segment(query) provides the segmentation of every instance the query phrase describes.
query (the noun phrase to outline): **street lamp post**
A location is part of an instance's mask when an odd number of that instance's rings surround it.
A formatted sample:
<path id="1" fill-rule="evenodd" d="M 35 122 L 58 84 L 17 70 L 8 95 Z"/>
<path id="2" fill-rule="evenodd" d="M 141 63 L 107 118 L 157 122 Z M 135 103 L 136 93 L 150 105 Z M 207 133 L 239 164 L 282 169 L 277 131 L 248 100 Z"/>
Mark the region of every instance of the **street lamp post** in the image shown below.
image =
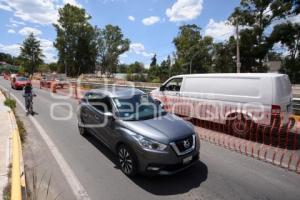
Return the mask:
<path id="1" fill-rule="evenodd" d="M 194 59 L 196 56 L 196 54 L 197 56 L 199 52 L 197 52 L 197 53 L 193 55 L 189 65 L 190 70 L 189 68 L 190 74 L 192 74 L 192 63 Z"/>
<path id="2" fill-rule="evenodd" d="M 240 73 L 241 69 L 240 54 L 240 50 L 239 35 L 239 23 L 237 18 L 236 21 L 236 39 L 237 37 L 236 42 L 237 42 L 236 49 L 237 52 L 236 53 L 237 58 L 236 63 L 237 69 L 237 73 Z"/>

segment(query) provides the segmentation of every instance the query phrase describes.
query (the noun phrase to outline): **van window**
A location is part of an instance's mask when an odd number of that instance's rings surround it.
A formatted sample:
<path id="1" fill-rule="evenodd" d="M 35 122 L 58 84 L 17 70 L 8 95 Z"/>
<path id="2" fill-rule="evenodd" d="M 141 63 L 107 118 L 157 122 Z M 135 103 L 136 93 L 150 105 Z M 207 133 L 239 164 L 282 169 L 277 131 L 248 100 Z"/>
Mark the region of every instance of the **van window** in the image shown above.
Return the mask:
<path id="1" fill-rule="evenodd" d="M 165 83 L 165 91 L 180 91 L 181 86 L 182 82 L 182 78 L 173 78 L 175 79 L 171 79 L 166 85 Z"/>
<path id="2" fill-rule="evenodd" d="M 261 83 L 259 78 L 238 78 L 216 77 L 191 77 L 193 78 L 188 77 L 185 81 L 184 88 L 184 92 L 199 93 L 217 94 L 226 95 L 235 95 L 253 97 L 258 97 L 260 94 Z"/>

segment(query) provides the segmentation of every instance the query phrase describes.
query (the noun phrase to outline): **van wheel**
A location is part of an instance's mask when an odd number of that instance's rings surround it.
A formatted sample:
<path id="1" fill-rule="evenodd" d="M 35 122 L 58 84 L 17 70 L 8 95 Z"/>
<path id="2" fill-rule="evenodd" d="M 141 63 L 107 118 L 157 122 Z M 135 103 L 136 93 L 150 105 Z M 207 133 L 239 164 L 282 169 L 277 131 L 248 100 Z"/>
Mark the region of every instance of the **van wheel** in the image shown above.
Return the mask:
<path id="1" fill-rule="evenodd" d="M 234 115 L 233 119 L 227 121 L 227 126 L 229 126 L 230 130 L 233 134 L 235 136 L 242 138 L 249 138 L 250 130 L 251 120 L 245 118 L 243 114 L 237 114 L 235 115 Z"/>
<path id="2" fill-rule="evenodd" d="M 125 145 L 121 145 L 118 149 L 118 159 L 120 168 L 123 173 L 128 176 L 132 177 L 136 175 L 137 171 L 137 160 L 136 156 L 130 148 L 129 148 Z"/>

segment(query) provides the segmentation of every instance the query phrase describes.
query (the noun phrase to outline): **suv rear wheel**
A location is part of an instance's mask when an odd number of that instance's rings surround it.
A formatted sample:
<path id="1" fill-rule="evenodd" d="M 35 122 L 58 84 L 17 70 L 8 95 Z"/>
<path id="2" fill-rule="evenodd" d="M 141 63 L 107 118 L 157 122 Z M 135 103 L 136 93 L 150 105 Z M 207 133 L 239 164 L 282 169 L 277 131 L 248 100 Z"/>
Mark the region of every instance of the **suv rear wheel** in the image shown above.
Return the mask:
<path id="1" fill-rule="evenodd" d="M 85 127 L 84 126 L 80 126 L 78 123 L 78 127 L 80 135 L 84 136 L 87 135 L 88 132 L 87 131 Z"/>

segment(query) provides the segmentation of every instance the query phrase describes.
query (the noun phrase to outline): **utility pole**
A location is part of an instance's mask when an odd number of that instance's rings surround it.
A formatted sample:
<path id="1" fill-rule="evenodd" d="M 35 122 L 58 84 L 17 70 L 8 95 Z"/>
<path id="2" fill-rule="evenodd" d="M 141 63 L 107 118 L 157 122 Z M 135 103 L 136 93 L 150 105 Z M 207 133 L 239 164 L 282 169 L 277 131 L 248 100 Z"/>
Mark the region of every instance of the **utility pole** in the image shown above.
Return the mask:
<path id="1" fill-rule="evenodd" d="M 66 60 L 64 60 L 65 73 L 67 77 L 67 67 Z"/>
<path id="2" fill-rule="evenodd" d="M 236 51 L 237 49 L 236 55 L 237 61 L 236 59 L 237 73 L 240 73 L 241 68 L 240 55 L 240 51 L 239 36 L 239 23 L 237 18 L 236 21 L 236 46 L 237 44 Z"/>

